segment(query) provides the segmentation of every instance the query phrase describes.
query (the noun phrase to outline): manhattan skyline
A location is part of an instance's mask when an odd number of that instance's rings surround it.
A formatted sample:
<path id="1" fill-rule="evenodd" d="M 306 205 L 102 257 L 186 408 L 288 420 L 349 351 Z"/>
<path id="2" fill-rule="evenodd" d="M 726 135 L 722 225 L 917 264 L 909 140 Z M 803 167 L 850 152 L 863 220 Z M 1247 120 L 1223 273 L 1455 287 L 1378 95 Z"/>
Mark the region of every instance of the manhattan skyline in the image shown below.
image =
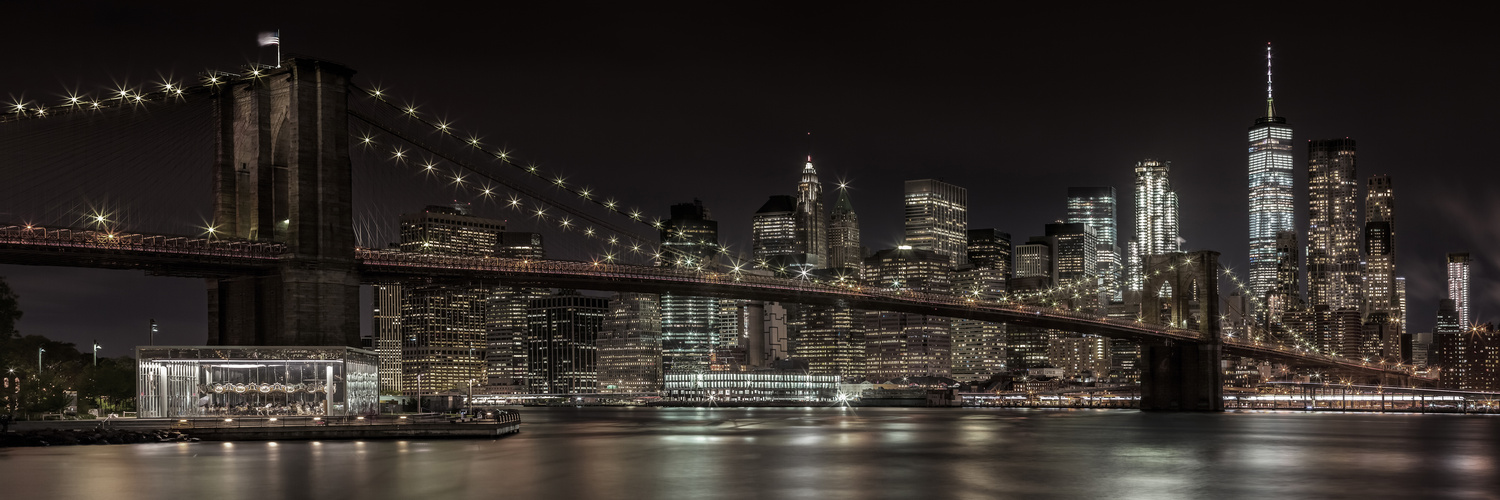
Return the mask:
<path id="1" fill-rule="evenodd" d="M 1495 134 L 1496 98 L 1483 91 L 1500 80 L 1492 62 L 1496 42 L 1454 31 L 1435 37 L 1385 37 L 1395 19 L 1360 19 L 1331 33 L 1312 34 L 1315 25 L 1293 19 L 1271 29 L 1252 26 L 1195 26 L 1181 19 L 1171 33 L 1145 34 L 1096 17 L 1053 34 L 1042 27 L 980 30 L 953 14 L 902 20 L 899 11 L 878 12 L 859 26 L 835 12 L 806 12 L 791 20 L 760 13 L 765 24 L 716 22 L 704 13 L 630 13 L 620 21 L 587 15 L 574 26 L 560 21 L 512 24 L 520 33 L 491 45 L 480 21 L 445 21 L 442 43 L 376 28 L 396 12 L 326 12 L 320 23 L 346 18 L 351 29 L 325 34 L 311 18 L 293 24 L 273 16 L 245 16 L 209 29 L 172 10 L 89 14 L 63 27 L 18 28 L 17 34 L 42 46 L 18 53 L 0 79 L 11 97 L 54 102 L 65 86 L 96 90 L 116 81 L 147 82 L 168 71 L 183 79 L 205 68 L 231 69 L 257 57 L 253 32 L 280 27 L 288 51 L 324 57 L 358 67 L 360 81 L 381 86 L 545 166 L 608 191 L 654 215 L 666 217 L 668 205 L 703 199 L 731 248 L 748 253 L 750 216 L 771 194 L 789 194 L 809 152 L 826 187 L 848 180 L 866 246 L 879 251 L 902 242 L 902 181 L 932 177 L 970 190 L 969 228 L 993 227 L 1020 240 L 1043 234 L 1043 225 L 1065 217 L 1068 187 L 1113 186 L 1121 207 L 1132 206 L 1133 164 L 1144 157 L 1172 161 L 1172 187 L 1179 193 L 1185 249 L 1212 249 L 1244 280 L 1247 274 L 1244 135 L 1247 125 L 1264 113 L 1263 49 L 1268 40 L 1276 45 L 1276 112 L 1296 126 L 1293 162 L 1298 237 L 1307 242 L 1307 140 L 1354 138 L 1360 142 L 1359 180 L 1388 173 L 1402 202 L 1398 274 L 1408 278 L 1410 331 L 1429 331 L 1444 285 L 1445 253 L 1468 252 L 1475 257 L 1473 293 L 1475 320 L 1493 320 L 1500 303 L 1493 270 L 1500 270 L 1500 238 L 1486 218 L 1500 211 L 1500 194 L 1479 173 L 1491 161 L 1477 149 L 1444 145 Z M 176 343 L 200 344 L 205 327 L 201 280 L 148 277 L 138 273 L 2 266 L 27 312 L 20 331 L 81 343 L 98 336 L 112 354 L 145 341 L 146 318 L 159 319 Z M 517 231 L 534 229 L 529 220 L 492 210 L 479 215 L 509 218 Z M 400 212 L 447 200 L 425 195 L 406 200 Z M 114 41 L 128 38 L 131 51 L 102 50 Z M 1133 228 L 1130 212 L 1121 209 L 1117 226 Z M 141 16 L 132 23 L 106 19 L 108 15 Z M 1097 42 L 1114 36 L 1131 41 L 1117 46 Z M 824 205 L 833 206 L 835 189 L 825 189 Z"/>

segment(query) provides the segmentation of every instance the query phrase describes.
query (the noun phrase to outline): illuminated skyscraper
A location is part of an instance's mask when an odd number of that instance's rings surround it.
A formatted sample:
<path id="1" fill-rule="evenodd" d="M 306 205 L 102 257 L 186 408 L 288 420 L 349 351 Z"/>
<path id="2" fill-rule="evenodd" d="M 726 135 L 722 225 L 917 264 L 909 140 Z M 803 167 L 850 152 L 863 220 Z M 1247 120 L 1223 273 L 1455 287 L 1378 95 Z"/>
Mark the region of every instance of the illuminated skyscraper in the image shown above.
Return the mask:
<path id="1" fill-rule="evenodd" d="M 1454 302 L 1453 306 L 1459 328 L 1467 328 L 1473 324 L 1474 319 L 1471 313 L 1471 261 L 1469 252 L 1447 254 L 1447 296 Z"/>
<path id="2" fill-rule="evenodd" d="M 967 263 L 966 247 L 967 239 L 967 189 L 932 179 L 920 180 L 905 181 L 905 244 L 917 249 L 930 250 L 948 258 L 954 267 Z"/>
<path id="3" fill-rule="evenodd" d="M 657 295 L 638 293 L 617 293 L 609 304 L 610 310 L 604 320 L 604 328 L 598 343 L 599 393 L 645 393 L 661 391 L 663 376 L 662 368 L 661 317 L 660 303 Z"/>
<path id="4" fill-rule="evenodd" d="M 805 247 L 803 251 L 810 256 L 809 263 L 812 268 L 823 268 L 827 267 L 829 257 L 828 220 L 822 200 L 823 189 L 809 155 L 802 172 L 802 179 L 798 186 L 797 209 L 799 216 L 799 227 L 802 234 L 800 240 L 804 242 Z"/>
<path id="5" fill-rule="evenodd" d="M 1005 368 L 1013 373 L 1051 365 L 1049 348 L 1055 340 L 1065 335 L 1062 331 L 1047 328 L 1007 325 L 1004 332 L 1006 357 Z M 1008 285 L 1009 291 L 1023 293 L 1044 290 L 1050 286 L 1050 279 L 1045 276 L 1022 276 L 1020 270 L 1020 254 L 1018 253 L 1018 271 L 1016 277 Z M 1017 246 L 1018 252 L 1024 247 L 1032 244 Z"/>
<path id="6" fill-rule="evenodd" d="M 1067 223 L 1083 223 L 1093 228 L 1097 237 L 1097 274 L 1101 282 L 1101 289 L 1105 294 L 1108 301 L 1123 301 L 1121 274 L 1124 262 L 1117 235 L 1116 192 L 1113 187 L 1069 187 L 1068 191 L 1067 212 Z"/>
<path id="7" fill-rule="evenodd" d="M 960 381 L 973 382 L 988 380 L 995 374 L 1004 372 L 1006 359 L 1005 344 L 1006 324 L 959 318 L 954 318 L 952 338 L 953 378 Z M 976 264 L 954 272 L 954 293 L 980 301 L 994 301 L 1003 298 L 1006 282 L 1000 269 L 980 267 Z M 973 255 L 971 246 L 971 262 L 974 262 Z"/>
<path id="8" fill-rule="evenodd" d="M 968 229 L 967 253 L 970 264 L 957 269 L 954 274 L 954 293 L 984 301 L 991 301 L 1003 298 L 1011 272 L 1011 248 L 1010 235 L 992 228 Z M 953 378 L 962 381 L 983 381 L 1006 370 L 1005 336 L 1007 325 L 956 317 L 953 321 Z"/>
<path id="9" fill-rule="evenodd" d="M 975 268 L 995 270 L 1002 281 L 1011 277 L 1012 273 L 1012 251 L 1010 234 L 998 231 L 992 228 L 982 228 L 967 230 L 967 255 L 970 262 Z"/>
<path id="10" fill-rule="evenodd" d="M 401 394 L 402 375 L 403 369 L 401 359 L 402 355 L 401 308 L 402 286 L 398 284 L 382 284 L 373 286 L 375 299 L 373 310 L 374 324 L 376 331 L 376 348 L 379 370 L 380 393 L 385 394 Z"/>
<path id="11" fill-rule="evenodd" d="M 793 351 L 795 358 L 807 362 L 809 375 L 836 375 L 845 380 L 857 379 L 864 376 L 866 355 L 864 312 L 852 309 L 843 304 L 835 305 L 800 305 L 796 307 L 795 318 L 797 337 Z"/>
<path id="12" fill-rule="evenodd" d="M 772 268 L 785 264 L 784 259 L 796 255 L 805 255 L 806 244 L 798 221 L 802 218 L 798 211 L 798 202 L 795 197 L 788 195 L 773 195 L 752 217 L 752 250 L 756 265 Z"/>
<path id="13" fill-rule="evenodd" d="M 416 376 L 422 376 L 422 392 L 436 392 L 466 386 L 471 379 L 483 384 L 487 383 L 486 364 L 488 341 L 488 301 L 492 288 L 479 283 L 461 285 L 421 285 L 400 287 L 400 318 L 402 374 L 401 390 L 412 395 L 416 389 Z M 471 215 L 466 204 L 450 207 L 429 205 L 421 212 L 400 216 L 401 252 L 440 255 L 474 257 L 493 256 L 499 246 L 505 222 Z M 382 311 L 389 308 L 389 291 L 384 291 L 383 303 Z"/>
<path id="14" fill-rule="evenodd" d="M 597 355 L 597 342 L 608 307 L 608 300 L 601 298 L 583 296 L 574 291 L 564 290 L 556 295 L 540 297 L 532 300 L 528 308 L 528 381 L 534 393 L 551 394 L 577 394 L 596 393 L 598 388 Z"/>
<path id="15" fill-rule="evenodd" d="M 1367 314 L 1383 312 L 1399 337 L 1403 316 L 1401 312 L 1399 294 L 1396 283 L 1396 242 L 1393 192 L 1390 177 L 1385 175 L 1375 175 L 1368 178 L 1365 209 L 1364 239 L 1366 262 L 1364 282 L 1365 288 L 1365 306 Z"/>
<path id="16" fill-rule="evenodd" d="M 487 361 L 488 367 L 486 391 L 493 394 L 524 393 L 529 390 L 526 380 L 528 370 L 526 337 L 528 329 L 527 309 L 531 300 L 549 294 L 550 290 L 546 289 L 505 286 L 498 286 L 491 289 L 487 304 L 486 316 L 488 343 Z M 500 244 L 495 253 L 495 257 L 523 259 L 545 259 L 543 236 L 539 233 L 507 231 L 500 235 Z"/>
<path id="17" fill-rule="evenodd" d="M 1331 309 L 1361 309 L 1364 289 L 1359 241 L 1356 164 L 1356 145 L 1353 139 L 1341 139 L 1309 141 L 1309 220 L 1307 261 L 1308 303 L 1312 306 L 1327 305 Z"/>
<path id="18" fill-rule="evenodd" d="M 1275 249 L 1276 279 L 1272 288 L 1264 295 L 1271 321 L 1279 321 L 1282 314 L 1302 306 L 1299 276 L 1301 269 L 1301 248 L 1295 231 L 1282 231 L 1277 233 Z"/>
<path id="19" fill-rule="evenodd" d="M 829 261 L 827 267 L 833 269 L 861 269 L 863 262 L 863 252 L 860 237 L 860 229 L 858 217 L 852 206 L 847 188 L 840 187 L 838 195 L 838 199 L 830 215 L 828 230 Z"/>
<path id="20" fill-rule="evenodd" d="M 1078 282 L 1097 283 L 1098 270 L 1097 261 L 1097 234 L 1093 226 L 1081 223 L 1045 224 L 1045 230 L 1047 238 L 1055 238 L 1056 243 L 1053 254 L 1058 286 L 1067 286 Z M 1080 290 L 1080 294 L 1094 292 L 1098 289 Z"/>
<path id="21" fill-rule="evenodd" d="M 664 371 L 692 373 L 708 371 L 712 352 L 719 337 L 715 319 L 719 312 L 719 299 L 711 297 L 687 296 L 667 293 L 661 295 L 663 365 Z M 664 250 L 662 265 L 670 267 L 701 268 L 715 263 L 719 250 L 717 223 L 699 200 L 693 202 L 673 205 L 670 210 L 671 218 L 663 223 L 661 233 Z"/>
<path id="22" fill-rule="evenodd" d="M 1057 277 L 1055 273 L 1056 268 L 1054 264 L 1054 243 L 1046 237 L 1033 237 L 1026 243 L 1015 246 L 1015 257 L 1014 278 L 1045 278 L 1045 284 L 1039 288 L 1047 288 L 1056 283 Z"/>
<path id="23" fill-rule="evenodd" d="M 1170 162 L 1147 159 L 1137 162 L 1135 169 L 1135 232 L 1132 242 L 1132 254 L 1127 264 L 1127 290 L 1140 291 L 1144 284 L 1142 262 L 1146 262 L 1144 256 L 1165 254 L 1180 251 L 1178 197 L 1171 187 L 1169 176 Z"/>
<path id="24" fill-rule="evenodd" d="M 1264 298 L 1276 285 L 1278 277 L 1277 240 L 1279 232 L 1294 231 L 1294 202 L 1292 137 L 1293 133 L 1285 118 L 1276 116 L 1272 91 L 1271 48 L 1268 42 L 1266 54 L 1267 61 L 1266 116 L 1257 119 L 1249 131 L 1249 152 L 1250 284 L 1254 299 Z"/>
<path id="25" fill-rule="evenodd" d="M 867 377 L 873 380 L 889 380 L 903 377 L 932 376 L 946 377 L 951 375 L 951 323 L 949 318 L 922 314 L 873 311 L 866 314 Z M 889 289 L 901 289 L 928 292 L 947 292 L 951 290 L 951 264 L 947 257 L 933 251 L 904 247 L 880 251 L 866 260 L 865 275 L 869 285 Z"/>

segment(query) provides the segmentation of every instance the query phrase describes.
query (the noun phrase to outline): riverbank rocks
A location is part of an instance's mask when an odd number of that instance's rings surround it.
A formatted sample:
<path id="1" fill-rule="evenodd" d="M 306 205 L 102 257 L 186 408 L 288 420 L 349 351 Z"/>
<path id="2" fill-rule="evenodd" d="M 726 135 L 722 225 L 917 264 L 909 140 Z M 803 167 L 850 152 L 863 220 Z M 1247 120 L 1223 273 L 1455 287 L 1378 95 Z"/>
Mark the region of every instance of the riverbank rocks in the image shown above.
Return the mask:
<path id="1" fill-rule="evenodd" d="M 199 440 L 178 431 L 162 430 L 92 429 L 42 429 L 22 432 L 9 432 L 0 434 L 0 447 L 17 447 L 78 445 L 126 444 L 156 442 L 190 442 Z"/>

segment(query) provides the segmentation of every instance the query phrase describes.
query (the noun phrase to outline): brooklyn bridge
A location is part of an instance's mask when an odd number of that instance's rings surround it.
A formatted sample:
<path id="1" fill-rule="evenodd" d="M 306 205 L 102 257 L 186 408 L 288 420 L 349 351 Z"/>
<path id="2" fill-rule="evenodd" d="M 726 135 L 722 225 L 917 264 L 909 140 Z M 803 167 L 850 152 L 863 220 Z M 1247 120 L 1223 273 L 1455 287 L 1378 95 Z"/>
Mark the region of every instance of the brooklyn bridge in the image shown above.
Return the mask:
<path id="1" fill-rule="evenodd" d="M 88 131 L 94 117 L 195 104 L 210 111 L 204 123 L 213 129 L 211 208 L 183 201 L 182 210 L 126 217 L 106 206 L 71 210 L 76 217 L 41 220 L 23 215 L 51 210 L 63 179 L 37 172 L 34 195 L 0 200 L 0 212 L 18 220 L 0 221 L 0 264 L 137 270 L 156 275 L 206 279 L 210 345 L 359 346 L 360 286 L 371 284 L 483 280 L 517 286 L 674 294 L 845 306 L 857 309 L 916 313 L 1051 329 L 1137 341 L 1143 345 L 1142 409 L 1219 411 L 1223 406 L 1223 356 L 1247 357 L 1387 386 L 1427 383 L 1408 366 L 1320 354 L 1267 335 L 1224 336 L 1216 319 L 1221 316 L 1220 280 L 1226 273 L 1213 250 L 1152 256 L 1147 289 L 1170 289 L 1172 293 L 1143 297 L 1143 310 L 1167 311 L 1130 320 L 1105 317 L 1070 305 L 1068 287 L 997 298 L 871 286 L 856 279 L 771 276 L 729 259 L 692 265 L 661 265 L 673 260 L 673 250 L 651 236 L 662 224 L 579 182 L 551 176 L 474 136 L 460 136 L 449 124 L 392 101 L 384 91 L 355 84 L 353 69 L 327 61 L 292 58 L 279 67 L 257 66 L 238 72 L 209 72 L 193 84 L 167 82 L 151 90 L 123 90 L 100 99 L 74 96 L 57 105 L 17 103 L 0 120 L 11 137 L 41 135 L 60 128 Z M 379 140 L 394 152 L 386 159 L 430 172 L 431 181 L 515 206 L 572 238 L 589 258 L 569 260 L 447 256 L 393 251 L 360 234 L 353 186 L 368 169 L 355 167 L 358 149 Z M 181 217 L 190 213 L 208 213 L 206 220 L 177 222 L 199 228 L 197 235 L 157 232 L 155 218 Z M 133 168 L 153 169 L 152 158 L 143 158 Z M 130 198 L 130 192 L 113 192 L 111 198 Z M 413 127 L 431 130 L 429 136 L 411 132 Z"/>

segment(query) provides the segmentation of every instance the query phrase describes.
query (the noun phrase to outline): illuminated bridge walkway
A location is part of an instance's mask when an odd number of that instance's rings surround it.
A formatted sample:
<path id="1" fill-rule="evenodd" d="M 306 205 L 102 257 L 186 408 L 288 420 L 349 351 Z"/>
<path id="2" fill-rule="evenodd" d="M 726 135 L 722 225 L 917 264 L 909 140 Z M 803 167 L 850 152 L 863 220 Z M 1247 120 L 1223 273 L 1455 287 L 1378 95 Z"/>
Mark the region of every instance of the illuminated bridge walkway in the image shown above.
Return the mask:
<path id="1" fill-rule="evenodd" d="M 683 294 L 819 305 L 840 305 L 855 309 L 901 312 L 970 319 L 1149 342 L 1173 341 L 1204 342 L 1198 331 L 1102 317 L 1080 312 L 1023 304 L 991 302 L 957 295 L 871 287 L 859 284 L 783 278 L 740 272 L 707 272 L 664 267 L 576 261 L 436 256 L 359 248 L 354 251 L 358 276 L 365 283 L 399 282 L 408 280 L 491 281 L 508 285 L 606 291 Z M 140 269 L 159 274 L 202 277 L 270 273 L 289 257 L 283 245 L 173 236 L 20 226 L 0 226 L 0 263 L 120 269 Z M 1328 356 L 1243 339 L 1223 338 L 1224 355 L 1256 358 L 1297 367 L 1325 368 L 1354 375 L 1394 377 L 1416 377 L 1411 367 Z"/>

